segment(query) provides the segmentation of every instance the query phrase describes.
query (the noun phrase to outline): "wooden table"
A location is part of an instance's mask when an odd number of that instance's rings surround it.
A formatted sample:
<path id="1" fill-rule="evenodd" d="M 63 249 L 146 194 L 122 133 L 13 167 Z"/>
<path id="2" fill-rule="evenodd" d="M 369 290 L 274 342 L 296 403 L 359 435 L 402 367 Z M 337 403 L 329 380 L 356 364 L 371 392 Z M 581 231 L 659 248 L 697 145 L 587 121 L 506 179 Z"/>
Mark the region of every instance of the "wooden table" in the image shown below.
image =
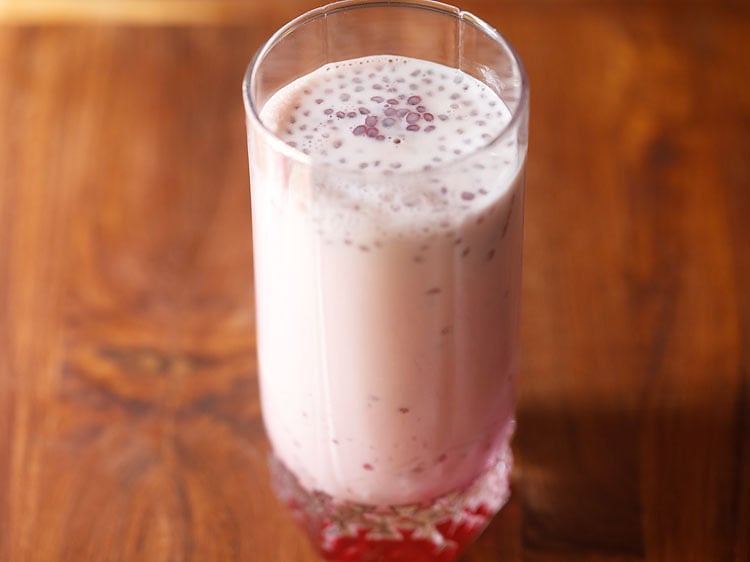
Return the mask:
<path id="1" fill-rule="evenodd" d="M 240 83 L 245 66 L 264 38 L 290 17 L 313 5 L 307 1 L 39 2 L 0 5 L 0 562 L 144 561 L 153 562 L 312 562 L 316 557 L 269 489 L 256 377 L 250 208 Z M 745 2 L 539 0 L 499 2 L 468 0 L 465 5 L 507 33 L 526 61 L 532 86 L 531 150 L 528 170 L 522 358 L 513 499 L 463 561 L 668 561 L 750 561 L 750 5 Z"/>

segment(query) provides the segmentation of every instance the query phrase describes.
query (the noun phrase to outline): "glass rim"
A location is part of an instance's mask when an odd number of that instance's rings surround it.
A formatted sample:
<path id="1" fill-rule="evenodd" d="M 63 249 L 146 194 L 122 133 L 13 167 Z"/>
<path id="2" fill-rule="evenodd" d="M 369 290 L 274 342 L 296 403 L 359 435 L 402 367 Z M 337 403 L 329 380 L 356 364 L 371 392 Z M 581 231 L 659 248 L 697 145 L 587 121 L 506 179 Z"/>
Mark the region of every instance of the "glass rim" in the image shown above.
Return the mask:
<path id="1" fill-rule="evenodd" d="M 518 127 L 529 101 L 529 85 L 526 70 L 518 52 L 502 33 L 484 20 L 470 12 L 449 4 L 433 0 L 337 0 L 302 13 L 282 26 L 267 39 L 255 53 L 250 62 L 245 73 L 242 84 L 243 101 L 246 117 L 254 122 L 265 139 L 273 149 L 285 157 L 307 167 L 313 167 L 316 163 L 315 158 L 289 145 L 267 126 L 260 117 L 261 108 L 257 104 L 251 91 L 251 86 L 255 81 L 258 70 L 269 51 L 279 42 L 296 29 L 317 19 L 342 11 L 374 7 L 399 7 L 421 9 L 437 12 L 474 26 L 499 45 L 507 50 L 520 79 L 520 95 L 517 101 L 516 110 L 511 112 L 511 118 L 496 135 L 483 144 L 455 159 L 432 166 L 428 169 L 400 171 L 394 169 L 389 177 L 403 177 L 428 173 L 455 166 L 479 154 L 500 142 Z M 333 170 L 337 173 L 362 177 L 380 176 L 383 172 L 371 170 L 355 170 L 348 168 L 341 168 L 333 164 L 326 164 L 326 169 Z M 524 159 L 519 159 L 519 167 Z"/>

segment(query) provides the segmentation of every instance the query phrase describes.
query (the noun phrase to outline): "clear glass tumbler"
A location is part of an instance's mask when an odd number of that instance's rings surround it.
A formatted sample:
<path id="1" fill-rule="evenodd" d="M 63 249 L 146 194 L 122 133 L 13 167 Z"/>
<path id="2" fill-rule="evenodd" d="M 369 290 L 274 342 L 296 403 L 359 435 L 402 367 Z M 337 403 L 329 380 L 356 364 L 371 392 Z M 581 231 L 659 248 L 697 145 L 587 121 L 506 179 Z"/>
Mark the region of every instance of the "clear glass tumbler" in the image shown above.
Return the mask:
<path id="1" fill-rule="evenodd" d="M 250 160 L 260 385 L 264 422 L 273 448 L 271 467 L 276 493 L 306 529 L 319 552 L 328 560 L 450 561 L 477 536 L 508 499 L 514 417 L 514 387 L 519 365 L 519 321 L 525 165 L 528 123 L 528 83 L 519 56 L 497 31 L 470 13 L 433 1 L 386 2 L 345 0 L 308 12 L 283 27 L 261 48 L 249 66 L 243 85 Z"/>

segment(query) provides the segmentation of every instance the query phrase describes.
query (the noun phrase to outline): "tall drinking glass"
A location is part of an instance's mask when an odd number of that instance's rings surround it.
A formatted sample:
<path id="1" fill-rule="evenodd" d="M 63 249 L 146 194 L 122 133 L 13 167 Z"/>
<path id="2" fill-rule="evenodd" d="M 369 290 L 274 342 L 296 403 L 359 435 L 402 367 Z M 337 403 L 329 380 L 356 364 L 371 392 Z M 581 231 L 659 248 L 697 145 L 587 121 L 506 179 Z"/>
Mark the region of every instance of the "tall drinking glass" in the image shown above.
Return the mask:
<path id="1" fill-rule="evenodd" d="M 479 534 L 508 498 L 514 411 L 514 385 L 519 363 L 519 318 L 525 161 L 527 149 L 528 84 L 519 56 L 499 33 L 469 12 L 428 0 L 392 2 L 342 1 L 312 11 L 285 25 L 256 53 L 244 80 L 251 177 L 260 385 L 264 422 L 274 451 L 271 466 L 276 493 L 305 527 L 322 556 L 329 560 L 450 561 Z"/>

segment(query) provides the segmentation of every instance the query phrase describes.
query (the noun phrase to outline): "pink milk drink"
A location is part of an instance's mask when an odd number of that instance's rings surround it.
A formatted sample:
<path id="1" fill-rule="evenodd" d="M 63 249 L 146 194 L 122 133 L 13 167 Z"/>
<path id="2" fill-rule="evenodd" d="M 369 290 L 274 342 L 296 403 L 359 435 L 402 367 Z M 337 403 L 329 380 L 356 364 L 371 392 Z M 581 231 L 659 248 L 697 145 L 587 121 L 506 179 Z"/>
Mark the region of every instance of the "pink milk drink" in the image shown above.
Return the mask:
<path id="1" fill-rule="evenodd" d="M 519 364 L 518 334 L 528 95 L 524 72 L 516 54 L 496 32 L 468 13 L 437 3 L 387 4 L 343 2 L 313 11 L 286 26 L 263 47 L 249 69 L 245 85 L 251 172 L 260 384 L 264 421 L 274 451 L 272 469 L 277 493 L 306 528 L 322 556 L 330 560 L 452 561 L 508 499 L 515 382 Z"/>

